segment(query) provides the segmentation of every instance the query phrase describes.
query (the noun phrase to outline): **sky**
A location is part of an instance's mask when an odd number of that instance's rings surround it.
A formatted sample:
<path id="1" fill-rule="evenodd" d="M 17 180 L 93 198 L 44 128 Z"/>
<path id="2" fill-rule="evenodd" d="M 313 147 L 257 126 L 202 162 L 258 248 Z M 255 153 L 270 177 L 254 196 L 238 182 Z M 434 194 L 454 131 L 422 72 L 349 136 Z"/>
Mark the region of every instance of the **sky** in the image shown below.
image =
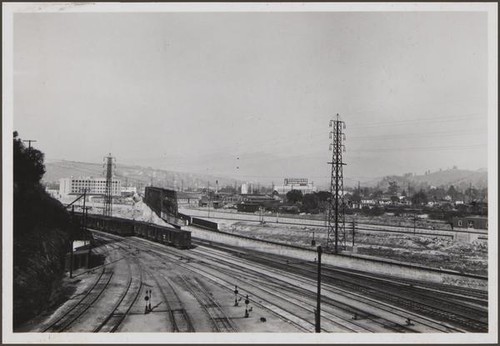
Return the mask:
<path id="1" fill-rule="evenodd" d="M 98 163 L 110 152 L 118 163 L 140 165 L 170 170 L 221 175 L 251 181 L 281 182 L 285 177 L 304 177 L 320 184 L 330 180 L 329 121 L 338 115 L 345 123 L 345 185 L 386 175 L 459 167 L 474 170 L 487 167 L 488 87 L 487 14 L 479 12 L 261 12 L 207 13 L 15 13 L 14 18 L 13 52 L 14 56 L 14 127 L 23 139 L 37 139 L 35 146 L 45 153 L 47 160 L 61 159 Z"/>

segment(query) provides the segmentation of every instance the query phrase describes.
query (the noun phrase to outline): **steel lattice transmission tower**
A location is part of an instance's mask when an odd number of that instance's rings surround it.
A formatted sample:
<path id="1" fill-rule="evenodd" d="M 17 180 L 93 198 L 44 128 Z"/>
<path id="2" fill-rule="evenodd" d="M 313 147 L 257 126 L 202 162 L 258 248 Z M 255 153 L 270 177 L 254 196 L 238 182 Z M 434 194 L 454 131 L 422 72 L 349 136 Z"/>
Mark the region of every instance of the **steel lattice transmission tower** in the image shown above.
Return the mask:
<path id="1" fill-rule="evenodd" d="M 106 216 L 112 216 L 112 181 L 113 175 L 114 159 L 110 154 L 104 158 L 106 171 L 106 180 L 104 200 L 104 207 L 103 214 Z"/>
<path id="2" fill-rule="evenodd" d="M 330 132 L 330 137 L 332 141 L 329 148 L 332 152 L 332 161 L 327 163 L 331 165 L 331 174 L 330 195 L 328 213 L 327 250 L 337 253 L 341 250 L 345 249 L 346 245 L 345 222 L 345 209 L 343 194 L 343 167 L 346 163 L 343 163 L 342 153 L 346 150 L 342 142 L 345 138 L 343 131 L 345 128 L 345 123 L 339 119 L 339 115 L 337 114 L 336 120 L 330 120 L 329 126 L 333 129 Z"/>

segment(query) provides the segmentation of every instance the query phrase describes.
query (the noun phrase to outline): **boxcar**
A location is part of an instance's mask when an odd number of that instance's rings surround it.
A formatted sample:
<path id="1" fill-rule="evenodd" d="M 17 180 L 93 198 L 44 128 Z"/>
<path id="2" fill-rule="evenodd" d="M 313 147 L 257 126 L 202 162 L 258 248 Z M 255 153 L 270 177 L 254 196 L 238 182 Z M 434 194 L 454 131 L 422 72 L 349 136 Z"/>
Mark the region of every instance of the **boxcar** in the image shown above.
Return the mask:
<path id="1" fill-rule="evenodd" d="M 173 246 L 184 249 L 191 247 L 191 232 L 178 229 L 171 227 L 166 227 L 139 221 L 113 217 L 108 217 L 100 215 L 88 215 L 86 219 L 86 227 L 122 236 L 130 236 L 134 235 L 163 244 Z M 82 220 L 82 214 L 80 213 L 74 215 L 80 223 Z"/>

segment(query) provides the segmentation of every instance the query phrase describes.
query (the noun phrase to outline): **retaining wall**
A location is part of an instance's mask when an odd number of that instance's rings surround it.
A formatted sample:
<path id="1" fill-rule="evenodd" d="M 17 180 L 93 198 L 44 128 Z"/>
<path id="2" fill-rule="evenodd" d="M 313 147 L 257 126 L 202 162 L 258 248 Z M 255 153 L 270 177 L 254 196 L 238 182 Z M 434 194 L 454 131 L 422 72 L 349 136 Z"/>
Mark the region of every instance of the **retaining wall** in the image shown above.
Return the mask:
<path id="1" fill-rule="evenodd" d="M 386 275 L 398 278 L 423 280 L 429 282 L 451 284 L 459 286 L 475 288 L 487 290 L 487 278 L 480 276 L 430 268 L 388 260 L 382 260 L 355 255 L 344 254 L 338 255 L 323 253 L 322 258 L 322 263 L 346 269 L 360 270 L 369 273 Z M 308 249 L 295 246 L 260 240 L 241 236 L 223 232 L 215 232 L 194 227 L 189 227 L 193 238 L 198 238 L 203 240 L 216 242 L 249 249 L 310 261 L 314 261 L 317 257 L 317 253 L 315 249 Z"/>

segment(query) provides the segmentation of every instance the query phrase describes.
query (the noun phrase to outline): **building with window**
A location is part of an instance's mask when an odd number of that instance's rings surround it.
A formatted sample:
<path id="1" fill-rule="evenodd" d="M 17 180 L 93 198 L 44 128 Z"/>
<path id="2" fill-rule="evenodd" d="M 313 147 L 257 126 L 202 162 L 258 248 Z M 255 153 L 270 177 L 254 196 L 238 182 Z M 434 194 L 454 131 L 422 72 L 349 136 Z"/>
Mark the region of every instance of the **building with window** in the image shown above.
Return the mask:
<path id="1" fill-rule="evenodd" d="M 74 195 L 81 194 L 85 191 L 90 195 L 105 195 L 106 191 L 106 178 L 82 177 L 75 178 L 74 176 L 69 178 L 60 178 L 59 193 L 61 195 Z M 121 196 L 121 181 L 117 179 L 112 179 L 111 186 L 111 194 L 114 196 Z"/>
<path id="2" fill-rule="evenodd" d="M 463 217 L 453 217 L 452 221 L 453 227 L 454 228 L 459 228 L 480 229 L 487 230 L 488 228 L 488 220 L 486 217 L 474 216 L 467 216 Z"/>
<path id="3" fill-rule="evenodd" d="M 312 182 L 310 184 L 307 178 L 285 178 L 283 185 L 274 185 L 272 190 L 276 192 L 280 195 L 284 195 L 288 192 L 294 190 L 302 191 L 303 195 L 304 194 L 312 193 L 316 191 L 316 188 Z"/>

